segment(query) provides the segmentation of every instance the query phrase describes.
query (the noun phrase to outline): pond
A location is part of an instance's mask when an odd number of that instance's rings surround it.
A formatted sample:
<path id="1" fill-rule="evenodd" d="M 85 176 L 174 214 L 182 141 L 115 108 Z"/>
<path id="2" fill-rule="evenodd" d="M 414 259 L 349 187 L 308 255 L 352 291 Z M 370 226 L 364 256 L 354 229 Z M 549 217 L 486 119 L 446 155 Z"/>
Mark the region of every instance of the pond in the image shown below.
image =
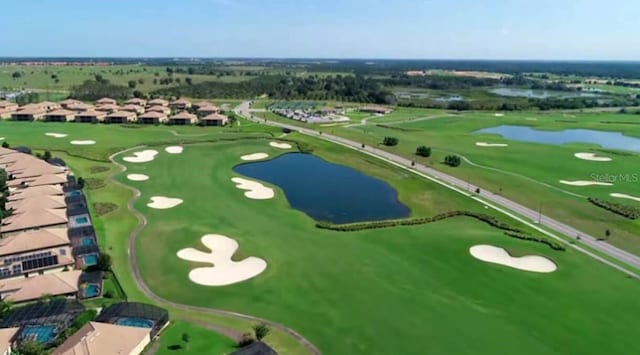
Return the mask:
<path id="1" fill-rule="evenodd" d="M 537 90 L 518 88 L 498 88 L 490 90 L 490 92 L 500 96 L 509 97 L 524 97 L 529 98 L 544 99 L 554 97 L 561 98 L 584 97 L 595 97 L 600 96 L 594 92 L 567 91 L 545 90 Z"/>
<path id="2" fill-rule="evenodd" d="M 570 129 L 559 131 L 554 131 L 538 130 L 534 128 L 526 126 L 508 125 L 502 125 L 474 131 L 473 133 L 498 134 L 507 139 L 526 142 L 531 142 L 549 144 L 586 143 L 597 144 L 604 148 L 640 152 L 640 138 L 636 138 L 624 135 L 620 132 L 613 132 L 583 129 Z"/>
<path id="3" fill-rule="evenodd" d="M 405 218 L 410 215 L 410 209 L 398 200 L 397 192 L 387 183 L 364 174 L 351 168 L 327 162 L 311 154 L 295 153 L 289 153 L 268 161 L 243 164 L 235 167 L 234 171 L 245 176 L 271 183 L 281 188 L 284 192 L 291 206 L 303 212 L 318 221 L 326 221 L 338 224 L 355 222 Z"/>

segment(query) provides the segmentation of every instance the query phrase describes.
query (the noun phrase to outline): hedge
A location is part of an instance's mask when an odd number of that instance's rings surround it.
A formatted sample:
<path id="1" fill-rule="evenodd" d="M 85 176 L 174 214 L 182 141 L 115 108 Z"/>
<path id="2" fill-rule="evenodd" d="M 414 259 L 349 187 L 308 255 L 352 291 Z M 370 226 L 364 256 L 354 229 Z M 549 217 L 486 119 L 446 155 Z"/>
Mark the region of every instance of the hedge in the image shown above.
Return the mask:
<path id="1" fill-rule="evenodd" d="M 588 201 L 597 206 L 604 209 L 627 218 L 634 220 L 640 217 L 640 209 L 635 207 L 617 203 L 607 201 L 595 198 L 589 197 Z"/>
<path id="2" fill-rule="evenodd" d="M 500 221 L 495 217 L 485 214 L 468 211 L 452 211 L 429 217 L 425 217 L 408 219 L 368 222 L 345 224 L 334 224 L 327 222 L 316 222 L 316 228 L 345 232 L 349 232 L 373 229 L 418 225 L 430 223 L 454 217 L 464 216 L 473 218 L 486 223 L 491 226 L 505 231 L 505 235 L 524 240 L 533 241 L 545 244 L 555 250 L 564 251 L 565 249 L 561 244 L 544 238 L 540 238 L 529 235 L 523 231 L 506 223 Z"/>

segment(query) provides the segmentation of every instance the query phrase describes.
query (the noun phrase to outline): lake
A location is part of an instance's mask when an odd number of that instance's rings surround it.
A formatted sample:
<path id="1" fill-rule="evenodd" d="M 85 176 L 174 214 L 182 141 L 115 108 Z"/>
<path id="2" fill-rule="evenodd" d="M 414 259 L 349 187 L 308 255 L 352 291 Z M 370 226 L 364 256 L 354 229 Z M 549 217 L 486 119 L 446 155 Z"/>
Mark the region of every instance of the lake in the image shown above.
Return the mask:
<path id="1" fill-rule="evenodd" d="M 597 144 L 604 148 L 640 152 L 640 139 L 624 135 L 620 132 L 614 132 L 583 129 L 570 129 L 559 131 L 554 131 L 538 130 L 528 126 L 506 125 L 502 125 L 474 131 L 474 133 L 481 133 L 498 134 L 507 139 L 526 142 L 531 142 L 549 144 L 586 143 Z"/>
<path id="2" fill-rule="evenodd" d="M 270 183 L 278 186 L 283 190 L 291 206 L 305 213 L 317 221 L 327 221 L 335 224 L 405 218 L 410 216 L 410 209 L 398 200 L 397 191 L 384 181 L 369 176 L 349 167 L 330 163 L 311 154 L 295 153 L 289 153 L 268 161 L 241 164 L 235 167 L 234 171 L 245 176 Z"/>
<path id="3" fill-rule="evenodd" d="M 542 90 L 537 90 L 517 88 L 499 88 L 490 90 L 490 92 L 500 96 L 509 97 L 524 97 L 529 98 L 544 99 L 554 97 L 562 98 L 583 97 L 595 97 L 600 96 L 596 93 L 592 92 L 568 91 Z"/>

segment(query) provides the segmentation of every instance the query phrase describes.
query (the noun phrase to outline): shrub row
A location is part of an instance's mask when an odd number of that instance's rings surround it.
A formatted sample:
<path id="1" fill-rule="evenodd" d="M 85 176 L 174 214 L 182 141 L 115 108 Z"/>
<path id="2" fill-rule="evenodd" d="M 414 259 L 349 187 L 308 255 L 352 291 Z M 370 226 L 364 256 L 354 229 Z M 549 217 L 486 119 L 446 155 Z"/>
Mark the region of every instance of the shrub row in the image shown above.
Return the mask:
<path id="1" fill-rule="evenodd" d="M 590 197 L 588 201 L 597 206 L 604 209 L 627 218 L 634 220 L 640 217 L 640 209 L 635 207 L 621 204 Z"/>
<path id="2" fill-rule="evenodd" d="M 381 124 L 376 124 L 377 127 L 395 130 L 407 132 L 416 131 L 421 131 L 420 129 L 408 128 L 391 125 Z"/>
<path id="3" fill-rule="evenodd" d="M 372 229 L 387 228 L 401 226 L 408 226 L 426 224 L 454 217 L 464 216 L 474 218 L 480 221 L 484 222 L 493 227 L 505 231 L 506 235 L 524 240 L 533 241 L 545 244 L 555 250 L 565 251 L 564 247 L 557 243 L 547 239 L 530 236 L 520 229 L 503 222 L 492 216 L 480 213 L 469 211 L 452 211 L 429 217 L 425 217 L 408 219 L 368 222 L 345 224 L 334 224 L 327 222 L 316 222 L 316 228 L 345 232 L 349 232 Z"/>

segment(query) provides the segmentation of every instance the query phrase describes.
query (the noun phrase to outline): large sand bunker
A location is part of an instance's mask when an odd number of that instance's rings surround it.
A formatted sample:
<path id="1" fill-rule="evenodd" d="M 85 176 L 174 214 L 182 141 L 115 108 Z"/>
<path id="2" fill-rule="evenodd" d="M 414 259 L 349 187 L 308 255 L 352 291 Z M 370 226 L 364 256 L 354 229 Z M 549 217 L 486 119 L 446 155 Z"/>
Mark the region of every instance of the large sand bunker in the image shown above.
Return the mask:
<path id="1" fill-rule="evenodd" d="M 617 198 L 629 199 L 637 201 L 640 201 L 640 197 L 638 197 L 626 194 L 618 193 L 611 193 L 610 196 Z"/>
<path id="2" fill-rule="evenodd" d="M 128 176 L 127 174 L 127 179 L 133 181 L 145 181 L 149 179 L 149 176 L 142 174 L 129 174 Z"/>
<path id="3" fill-rule="evenodd" d="M 170 146 L 165 148 L 165 151 L 170 154 L 181 154 L 183 151 L 183 147 L 181 146 Z"/>
<path id="4" fill-rule="evenodd" d="M 193 248 L 189 248 L 178 251 L 177 256 L 181 259 L 199 263 L 210 264 L 213 266 L 207 267 L 199 267 L 190 271 L 189 276 L 190 280 L 197 284 L 208 286 L 223 286 L 238 283 L 250 279 L 259 275 L 266 269 L 267 265 L 266 261 L 260 258 L 251 256 L 239 261 L 230 260 L 238 248 L 238 244 L 235 240 L 223 235 L 210 234 L 202 237 L 200 242 L 211 251 L 207 253 Z"/>
<path id="5" fill-rule="evenodd" d="M 75 145 L 92 145 L 96 144 L 96 141 L 92 140 L 74 140 L 70 142 L 70 144 Z"/>
<path id="6" fill-rule="evenodd" d="M 578 180 L 572 181 L 564 180 L 560 180 L 560 183 L 567 185 L 576 186 L 611 186 L 614 184 L 610 183 L 594 181 Z"/>
<path id="7" fill-rule="evenodd" d="M 67 136 L 67 134 L 57 133 L 53 133 L 49 132 L 44 134 L 47 136 L 57 138 L 62 138 Z"/>
<path id="8" fill-rule="evenodd" d="M 260 200 L 269 199 L 273 198 L 275 194 L 273 189 L 265 186 L 261 183 L 254 181 L 237 177 L 230 179 L 237 184 L 236 187 L 243 190 L 247 190 L 244 194 L 247 198 Z"/>
<path id="9" fill-rule="evenodd" d="M 178 198 L 173 198 L 161 196 L 153 196 L 149 199 L 152 201 L 146 205 L 149 207 L 155 209 L 169 209 L 177 206 L 183 203 L 183 200 Z"/>
<path id="10" fill-rule="evenodd" d="M 141 163 L 153 161 L 155 157 L 158 153 L 158 151 L 154 150 L 145 150 L 143 151 L 134 152 L 132 156 L 127 156 L 123 158 L 123 160 L 128 162 L 135 163 Z"/>
<path id="11" fill-rule="evenodd" d="M 270 156 L 266 153 L 252 153 L 254 154 L 250 154 L 241 156 L 241 160 L 248 161 L 252 161 L 265 159 L 266 158 Z"/>
<path id="12" fill-rule="evenodd" d="M 498 117 L 502 117 L 505 115 L 502 113 L 495 113 L 494 116 Z"/>
<path id="13" fill-rule="evenodd" d="M 489 245 L 476 245 L 469 249 L 470 254 L 477 259 L 487 262 L 506 266 L 520 270 L 542 273 L 549 273 L 557 270 L 557 265 L 549 259 L 541 256 L 534 255 L 530 255 L 519 257 L 512 257 L 505 249 Z"/>
<path id="14" fill-rule="evenodd" d="M 580 159 L 592 161 L 604 162 L 611 161 L 612 159 L 608 157 L 597 156 L 596 154 L 592 153 L 581 152 L 579 153 L 574 154 L 574 156 Z"/>
<path id="15" fill-rule="evenodd" d="M 495 143 L 479 142 L 475 142 L 476 146 L 485 147 L 508 147 L 508 144 L 500 143 Z"/>
<path id="16" fill-rule="evenodd" d="M 290 144 L 286 143 L 274 142 L 270 142 L 270 146 L 281 149 L 291 149 L 292 147 Z"/>

